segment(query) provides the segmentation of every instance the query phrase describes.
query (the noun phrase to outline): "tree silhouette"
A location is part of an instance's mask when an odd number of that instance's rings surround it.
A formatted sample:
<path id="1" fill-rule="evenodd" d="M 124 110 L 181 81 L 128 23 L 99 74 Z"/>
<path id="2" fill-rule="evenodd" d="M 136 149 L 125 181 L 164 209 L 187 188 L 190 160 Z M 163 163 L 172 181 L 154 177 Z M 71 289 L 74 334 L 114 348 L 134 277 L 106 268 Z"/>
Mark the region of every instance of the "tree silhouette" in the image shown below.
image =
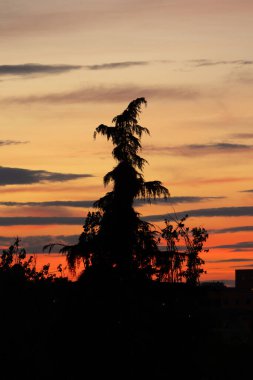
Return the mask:
<path id="1" fill-rule="evenodd" d="M 174 221 L 166 219 L 165 222 L 165 226 L 161 232 L 161 236 L 166 242 L 166 251 L 160 251 L 156 258 L 156 274 L 159 281 L 174 282 L 182 282 L 184 279 L 188 285 L 199 285 L 200 275 L 206 272 L 201 266 L 206 262 L 199 256 L 201 252 L 209 252 L 203 246 L 209 236 L 205 228 L 195 227 L 191 229 L 185 225 L 185 222 L 189 215 L 187 215 L 179 220 L 175 219 Z"/>
<path id="2" fill-rule="evenodd" d="M 202 228 L 189 229 L 184 223 L 186 217 L 176 222 L 176 227 L 169 221 L 165 219 L 165 226 L 159 233 L 151 223 L 143 221 L 133 207 L 135 198 L 150 201 L 160 197 L 169 198 L 169 190 L 158 180 L 146 182 L 143 176 L 143 170 L 147 161 L 139 155 L 142 148 L 141 139 L 143 134 L 150 134 L 148 129 L 138 124 L 138 119 L 140 115 L 142 106 L 147 104 L 145 98 L 137 98 L 131 102 L 123 112 L 112 119 L 112 126 L 101 124 L 95 129 L 94 138 L 100 135 L 105 136 L 113 145 L 112 155 L 118 164 L 104 176 L 104 185 L 112 184 L 112 191 L 108 192 L 93 204 L 97 211 L 88 213 L 84 224 L 82 233 L 77 244 L 68 246 L 62 245 L 60 252 L 67 254 L 68 267 L 74 271 L 82 259 L 85 270 L 92 268 L 99 268 L 100 273 L 120 273 L 121 277 L 125 275 L 128 277 L 142 270 L 146 277 L 151 278 L 156 277 L 159 281 L 176 282 L 185 281 L 189 284 L 198 285 L 200 275 L 205 272 L 201 267 L 205 262 L 198 256 L 203 250 L 203 245 L 208 236 L 206 230 Z M 166 250 L 162 251 L 157 247 L 162 238 L 166 243 Z M 44 246 L 50 250 L 55 244 Z M 183 241 L 184 249 L 179 248 L 179 244 Z"/>
<path id="3" fill-rule="evenodd" d="M 140 198 L 150 200 L 162 196 L 166 199 L 169 195 L 168 189 L 163 186 L 160 181 L 145 182 L 142 173 L 144 165 L 148 162 L 139 155 L 141 148 L 141 138 L 144 133 L 149 134 L 149 130 L 143 127 L 138 124 L 138 118 L 141 111 L 141 106 L 146 103 L 145 98 L 138 98 L 131 102 L 123 113 L 113 118 L 112 122 L 114 126 L 99 125 L 95 130 L 94 137 L 100 134 L 104 136 L 113 143 L 114 148 L 112 154 L 118 165 L 104 176 L 104 182 L 105 186 L 112 182 L 113 186 L 113 190 L 97 201 L 94 206 L 99 208 L 103 214 L 99 235 L 103 252 L 100 252 L 101 256 L 97 257 L 99 261 L 103 260 L 103 265 L 107 265 L 117 267 L 124 271 L 128 271 L 143 264 L 137 261 L 145 249 L 145 244 L 143 240 L 145 236 L 143 233 L 141 242 L 140 232 L 146 230 L 146 235 L 149 241 L 152 240 L 152 248 L 156 250 L 156 245 L 151 232 L 149 224 L 140 220 L 139 215 L 133 208 L 134 199 Z"/>
<path id="4" fill-rule="evenodd" d="M 141 220 L 138 213 L 134 210 L 133 205 L 135 199 L 144 199 L 150 202 L 154 199 L 162 197 L 166 198 L 170 195 L 168 189 L 157 180 L 145 183 L 142 173 L 146 160 L 139 155 L 141 148 L 141 138 L 143 134 L 149 134 L 149 130 L 138 124 L 138 120 L 142 105 L 147 103 L 145 98 L 137 98 L 130 103 L 123 113 L 114 117 L 112 121 L 113 126 L 99 125 L 94 132 L 94 139 L 99 135 L 105 136 L 113 145 L 112 155 L 118 164 L 104 176 L 104 185 L 113 184 L 113 189 L 93 204 L 98 211 L 88 213 L 84 226 L 84 231 L 80 236 L 77 244 L 69 246 L 62 246 L 60 252 L 67 254 L 67 260 L 70 268 L 74 271 L 77 264 L 82 260 L 86 269 L 92 266 L 109 270 L 114 269 L 128 274 L 138 269 L 146 267 L 146 274 L 151 266 L 151 261 L 158 250 L 157 245 L 156 232 L 151 224 Z M 44 247 L 51 249 L 56 244 L 51 244 Z"/>

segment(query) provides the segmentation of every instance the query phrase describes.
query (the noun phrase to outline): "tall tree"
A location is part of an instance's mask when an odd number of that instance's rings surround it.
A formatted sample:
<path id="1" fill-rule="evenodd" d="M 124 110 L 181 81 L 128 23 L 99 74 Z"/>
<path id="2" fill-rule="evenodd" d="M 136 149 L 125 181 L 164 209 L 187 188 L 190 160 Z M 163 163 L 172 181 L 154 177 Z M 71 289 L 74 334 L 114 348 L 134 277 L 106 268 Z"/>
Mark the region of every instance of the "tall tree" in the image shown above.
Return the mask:
<path id="1" fill-rule="evenodd" d="M 143 170 L 147 161 L 139 155 L 142 148 L 141 139 L 143 134 L 149 134 L 149 130 L 138 123 L 142 105 L 147 105 L 145 98 L 137 98 L 131 102 L 123 112 L 112 119 L 112 126 L 100 125 L 95 129 L 94 138 L 98 135 L 105 136 L 113 145 L 112 155 L 118 164 L 104 176 L 104 185 L 112 184 L 112 190 L 93 204 L 97 211 L 88 213 L 84 224 L 82 233 L 77 244 L 68 246 L 62 246 L 60 252 L 66 253 L 69 268 L 75 270 L 76 266 L 82 259 L 85 269 L 96 267 L 107 273 L 111 270 L 118 270 L 121 274 L 126 273 L 128 277 L 131 272 L 142 269 L 147 277 L 152 278 L 156 277 L 159 281 L 174 282 L 180 282 L 184 281 L 189 284 L 198 285 L 200 276 L 205 271 L 201 268 L 204 263 L 199 254 L 204 251 L 203 246 L 208 237 L 207 231 L 203 228 L 196 228 L 189 229 L 184 223 L 187 216 L 179 220 L 174 220 L 176 227 L 169 220 L 165 220 L 165 226 L 159 233 L 153 225 L 140 219 L 140 215 L 134 209 L 134 199 L 143 199 L 149 201 L 162 197 L 169 198 L 169 190 L 158 180 L 146 182 L 143 176 Z M 158 244 L 162 238 L 167 245 L 165 251 L 159 250 Z M 56 243 L 43 247 L 51 249 L 55 245 L 63 245 Z"/>
<path id="2" fill-rule="evenodd" d="M 77 244 L 69 246 L 63 246 L 59 251 L 67 254 L 67 260 L 70 268 L 74 270 L 76 265 L 82 260 L 86 269 L 92 266 L 108 269 L 117 269 L 122 273 L 128 273 L 142 267 L 146 269 L 147 274 L 152 265 L 151 261 L 158 252 L 156 232 L 151 224 L 141 220 L 138 213 L 134 209 L 133 204 L 135 199 L 144 199 L 150 202 L 158 197 L 169 198 L 169 191 L 158 180 L 145 182 L 142 172 L 147 161 L 139 155 L 141 148 L 141 138 L 143 134 L 149 134 L 149 130 L 138 124 L 138 120 L 142 105 L 147 103 L 145 98 L 137 98 L 131 102 L 123 112 L 112 119 L 113 126 L 99 125 L 94 132 L 94 139 L 99 135 L 105 136 L 113 145 L 112 155 L 117 162 L 116 166 L 104 176 L 104 183 L 106 187 L 111 182 L 113 189 L 93 204 L 98 211 L 88 213 L 84 226 L 84 231 L 80 236 Z M 58 243 L 43 247 L 50 250 L 56 245 L 63 245 Z"/>
<path id="3" fill-rule="evenodd" d="M 112 153 L 114 158 L 118 163 L 116 167 L 104 176 L 104 184 L 108 185 L 111 181 L 113 185 L 113 190 L 97 201 L 94 206 L 99 208 L 103 214 L 101 225 L 98 235 L 101 245 L 102 250 L 96 258 L 105 265 L 117 267 L 124 271 L 128 271 L 140 265 L 140 253 L 149 246 L 149 252 L 152 245 L 154 252 L 156 248 L 155 240 L 151 238 L 152 234 L 149 224 L 140 220 L 139 215 L 133 208 L 133 203 L 136 198 L 146 199 L 150 201 L 158 197 L 168 198 L 169 194 L 168 189 L 163 186 L 160 181 L 145 182 L 143 177 L 142 172 L 147 161 L 140 156 L 138 152 L 142 149 L 141 142 L 141 138 L 144 133 L 149 135 L 149 130 L 143 127 L 138 124 L 138 118 L 141 111 L 141 106 L 146 103 L 145 98 L 137 98 L 131 102 L 123 113 L 114 117 L 112 121 L 113 126 L 100 125 L 95 129 L 94 138 L 99 134 L 104 136 L 113 143 L 114 147 Z M 142 240 L 146 235 L 146 243 Z M 143 233 L 145 229 L 146 234 Z"/>

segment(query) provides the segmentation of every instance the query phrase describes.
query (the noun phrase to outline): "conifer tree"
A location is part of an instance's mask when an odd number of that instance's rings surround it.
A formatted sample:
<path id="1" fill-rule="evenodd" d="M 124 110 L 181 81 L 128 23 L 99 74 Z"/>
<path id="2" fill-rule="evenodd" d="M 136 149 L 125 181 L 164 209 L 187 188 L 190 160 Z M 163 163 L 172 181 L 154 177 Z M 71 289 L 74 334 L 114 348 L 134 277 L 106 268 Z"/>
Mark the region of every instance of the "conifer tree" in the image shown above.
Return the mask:
<path id="1" fill-rule="evenodd" d="M 101 225 L 98 235 L 100 242 L 101 250 L 97 259 L 105 265 L 110 265 L 127 271 L 140 266 L 143 261 L 143 252 L 149 244 L 149 255 L 152 245 L 154 252 L 157 248 L 153 237 L 150 224 L 141 221 L 139 215 L 134 209 L 133 204 L 135 199 L 145 199 L 150 200 L 161 197 L 167 198 L 169 195 L 168 189 L 163 186 L 160 181 L 145 182 L 142 172 L 147 161 L 139 155 L 141 148 L 141 138 L 143 134 L 149 134 L 149 130 L 138 124 L 138 120 L 142 105 L 147 103 L 145 98 L 137 98 L 131 102 L 123 113 L 113 118 L 112 122 L 114 126 L 107 126 L 102 124 L 97 127 L 94 134 L 95 139 L 98 134 L 106 137 L 114 146 L 112 154 L 117 163 L 113 170 L 107 173 L 104 177 L 104 184 L 107 185 L 112 181 L 113 189 L 95 203 L 94 206 L 99 208 L 102 213 Z M 146 231 L 146 235 L 143 235 L 144 230 Z M 146 244 L 144 237 L 146 236 Z"/>
<path id="2" fill-rule="evenodd" d="M 112 182 L 112 190 L 95 202 L 94 206 L 98 211 L 88 213 L 84 226 L 84 231 L 80 236 L 77 244 L 69 246 L 63 246 L 60 251 L 67 254 L 67 260 L 70 268 L 74 270 L 76 265 L 82 260 L 86 269 L 90 267 L 98 267 L 108 271 L 113 268 L 127 274 L 138 269 L 145 267 L 147 273 L 151 265 L 152 258 L 158 252 L 156 234 L 151 224 L 141 220 L 133 205 L 135 199 L 144 199 L 148 201 L 162 197 L 169 198 L 169 191 L 157 180 L 145 183 L 142 172 L 147 161 L 139 155 L 142 148 L 141 143 L 142 134 L 149 134 L 149 130 L 137 123 L 141 110 L 141 106 L 147 103 L 145 98 L 137 98 L 130 103 L 123 113 L 114 117 L 112 121 L 113 126 L 99 125 L 94 132 L 94 139 L 99 135 L 105 136 L 113 145 L 112 155 L 118 164 L 103 177 L 105 186 Z M 51 249 L 55 244 L 50 246 L 45 247 Z"/>
<path id="3" fill-rule="evenodd" d="M 152 224 L 142 220 L 139 213 L 134 209 L 134 200 L 141 199 L 151 202 L 157 198 L 166 198 L 170 196 L 168 189 L 158 180 L 146 182 L 143 175 L 143 171 L 147 161 L 139 155 L 142 148 L 141 141 L 143 134 L 149 134 L 149 130 L 139 125 L 138 121 L 141 111 L 141 107 L 147 103 L 145 98 L 137 98 L 131 102 L 123 112 L 113 118 L 111 126 L 101 124 L 95 129 L 94 138 L 100 135 L 105 136 L 113 145 L 112 155 L 116 162 L 116 166 L 104 176 L 104 185 L 112 184 L 112 189 L 93 204 L 96 211 L 88 212 L 78 243 L 70 246 L 63 245 L 60 252 L 66 253 L 69 268 L 74 270 L 82 259 L 85 271 L 90 268 L 97 269 L 99 273 L 118 273 L 122 276 L 128 277 L 141 271 L 149 278 L 155 278 L 159 281 L 174 282 L 185 282 L 192 285 L 199 285 L 199 277 L 204 271 L 201 266 L 205 263 L 199 256 L 202 251 L 206 252 L 202 246 L 209 236 L 204 228 L 194 228 L 190 230 L 184 223 L 186 217 L 176 222 L 176 228 L 166 219 L 165 226 L 159 233 Z M 162 238 L 166 244 L 166 250 L 159 250 L 158 244 Z M 185 250 L 178 248 L 182 239 L 185 245 Z M 50 249 L 58 243 L 45 246 Z"/>

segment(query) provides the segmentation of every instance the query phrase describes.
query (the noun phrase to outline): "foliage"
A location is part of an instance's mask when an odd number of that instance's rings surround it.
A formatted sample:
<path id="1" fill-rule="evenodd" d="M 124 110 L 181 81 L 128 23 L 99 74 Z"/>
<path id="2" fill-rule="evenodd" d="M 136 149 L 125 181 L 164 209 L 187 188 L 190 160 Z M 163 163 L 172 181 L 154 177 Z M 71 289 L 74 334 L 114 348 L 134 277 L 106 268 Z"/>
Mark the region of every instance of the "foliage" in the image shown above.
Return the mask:
<path id="1" fill-rule="evenodd" d="M 112 155 L 118 164 L 104 176 L 104 185 L 112 184 L 112 191 L 108 192 L 93 204 L 97 211 L 88 213 L 83 229 L 77 244 L 67 246 L 60 244 L 51 244 L 43 247 L 50 250 L 56 245 L 61 245 L 60 252 L 65 253 L 69 268 L 74 272 L 82 260 L 85 269 L 99 267 L 110 273 L 112 268 L 118 269 L 122 273 L 128 277 L 134 271 L 143 271 L 146 277 L 151 278 L 156 277 L 159 281 L 178 282 L 185 281 L 189 284 L 198 284 L 200 275 L 204 272 L 202 268 L 204 262 L 199 255 L 203 250 L 203 245 L 208 236 L 206 230 L 198 227 L 190 229 L 184 225 L 185 218 L 181 219 L 175 227 L 166 219 L 165 226 L 159 233 L 152 224 L 142 221 L 140 216 L 134 209 L 133 204 L 135 199 L 143 199 L 149 202 L 160 197 L 167 199 L 170 195 L 168 189 L 158 180 L 145 182 L 142 172 L 147 161 L 139 155 L 142 148 L 141 141 L 143 134 L 150 134 L 148 129 L 138 124 L 138 119 L 140 115 L 142 105 L 147 105 L 146 98 L 137 98 L 131 102 L 123 112 L 112 119 L 112 126 L 101 124 L 95 129 L 94 138 L 101 135 L 107 138 L 113 145 Z M 166 241 L 166 251 L 160 251 L 157 246 L 162 238 Z M 179 245 L 183 241 L 184 245 L 183 250 Z"/>
<path id="2" fill-rule="evenodd" d="M 61 246 L 59 252 L 65 254 L 67 259 L 68 265 L 70 269 L 74 274 L 82 261 L 85 269 L 89 268 L 92 264 L 94 252 L 98 250 L 98 234 L 100 227 L 102 215 L 100 211 L 95 212 L 88 212 L 85 222 L 83 226 L 83 231 L 79 237 L 78 243 L 73 245 L 67 245 L 60 243 L 51 243 L 43 247 L 43 251 L 48 250 L 50 253 L 55 246 Z"/>
<path id="3" fill-rule="evenodd" d="M 94 139 L 99 134 L 106 136 L 107 140 L 111 140 L 115 147 L 112 152 L 113 157 L 119 162 L 123 162 L 124 161 L 129 163 L 133 166 L 137 166 L 141 170 L 143 169 L 144 165 L 147 161 L 142 158 L 138 155 L 138 152 L 141 148 L 140 139 L 144 133 L 149 134 L 149 130 L 139 125 L 137 120 L 141 111 L 142 104 L 147 104 L 145 98 L 138 98 L 131 102 L 123 113 L 114 117 L 112 123 L 116 125 L 112 126 L 107 126 L 103 124 L 99 125 L 96 129 L 94 133 Z"/>
<path id="4" fill-rule="evenodd" d="M 15 281 L 39 281 L 44 280 L 51 281 L 56 278 L 56 274 L 50 274 L 50 264 L 44 265 L 40 271 L 36 271 L 36 258 L 32 255 L 27 259 L 27 254 L 25 249 L 20 247 L 20 239 L 16 238 L 15 242 L 7 249 L 3 250 L 0 259 L 0 280 Z M 62 273 L 62 267 L 58 266 L 59 273 Z"/>
<path id="5" fill-rule="evenodd" d="M 206 273 L 202 267 L 205 262 L 199 255 L 203 252 L 207 252 L 209 251 L 203 248 L 204 244 L 208 238 L 208 234 L 205 228 L 195 227 L 191 229 L 185 226 L 185 220 L 189 217 L 187 215 L 179 220 L 165 220 L 165 226 L 161 232 L 161 238 L 165 240 L 166 244 L 166 250 L 158 253 L 156 262 L 157 278 L 161 281 L 176 282 L 180 282 L 184 280 L 191 285 L 198 285 L 201 274 Z"/>

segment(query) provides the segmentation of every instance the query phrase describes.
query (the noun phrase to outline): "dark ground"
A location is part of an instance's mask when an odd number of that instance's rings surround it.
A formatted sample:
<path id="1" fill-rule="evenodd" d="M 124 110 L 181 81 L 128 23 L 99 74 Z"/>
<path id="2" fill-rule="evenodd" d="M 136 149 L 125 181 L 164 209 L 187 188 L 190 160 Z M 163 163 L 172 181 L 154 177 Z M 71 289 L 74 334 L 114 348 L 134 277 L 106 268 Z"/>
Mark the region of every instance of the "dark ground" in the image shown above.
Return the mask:
<path id="1" fill-rule="evenodd" d="M 190 378 L 203 380 L 248 379 L 250 376 L 253 347 L 251 336 L 245 341 L 226 342 L 217 332 L 226 319 L 232 318 L 230 311 L 225 314 L 218 305 L 209 305 L 207 288 L 191 288 L 184 286 L 174 286 L 167 284 L 111 281 L 97 282 L 90 284 L 58 281 L 53 283 L 0 284 L 0 303 L 1 307 L 0 320 L 1 337 L 0 346 L 0 380 L 7 380 L 24 378 L 36 380 L 53 378 L 62 380 L 115 378 L 120 379 L 145 378 L 162 379 L 185 379 Z"/>

